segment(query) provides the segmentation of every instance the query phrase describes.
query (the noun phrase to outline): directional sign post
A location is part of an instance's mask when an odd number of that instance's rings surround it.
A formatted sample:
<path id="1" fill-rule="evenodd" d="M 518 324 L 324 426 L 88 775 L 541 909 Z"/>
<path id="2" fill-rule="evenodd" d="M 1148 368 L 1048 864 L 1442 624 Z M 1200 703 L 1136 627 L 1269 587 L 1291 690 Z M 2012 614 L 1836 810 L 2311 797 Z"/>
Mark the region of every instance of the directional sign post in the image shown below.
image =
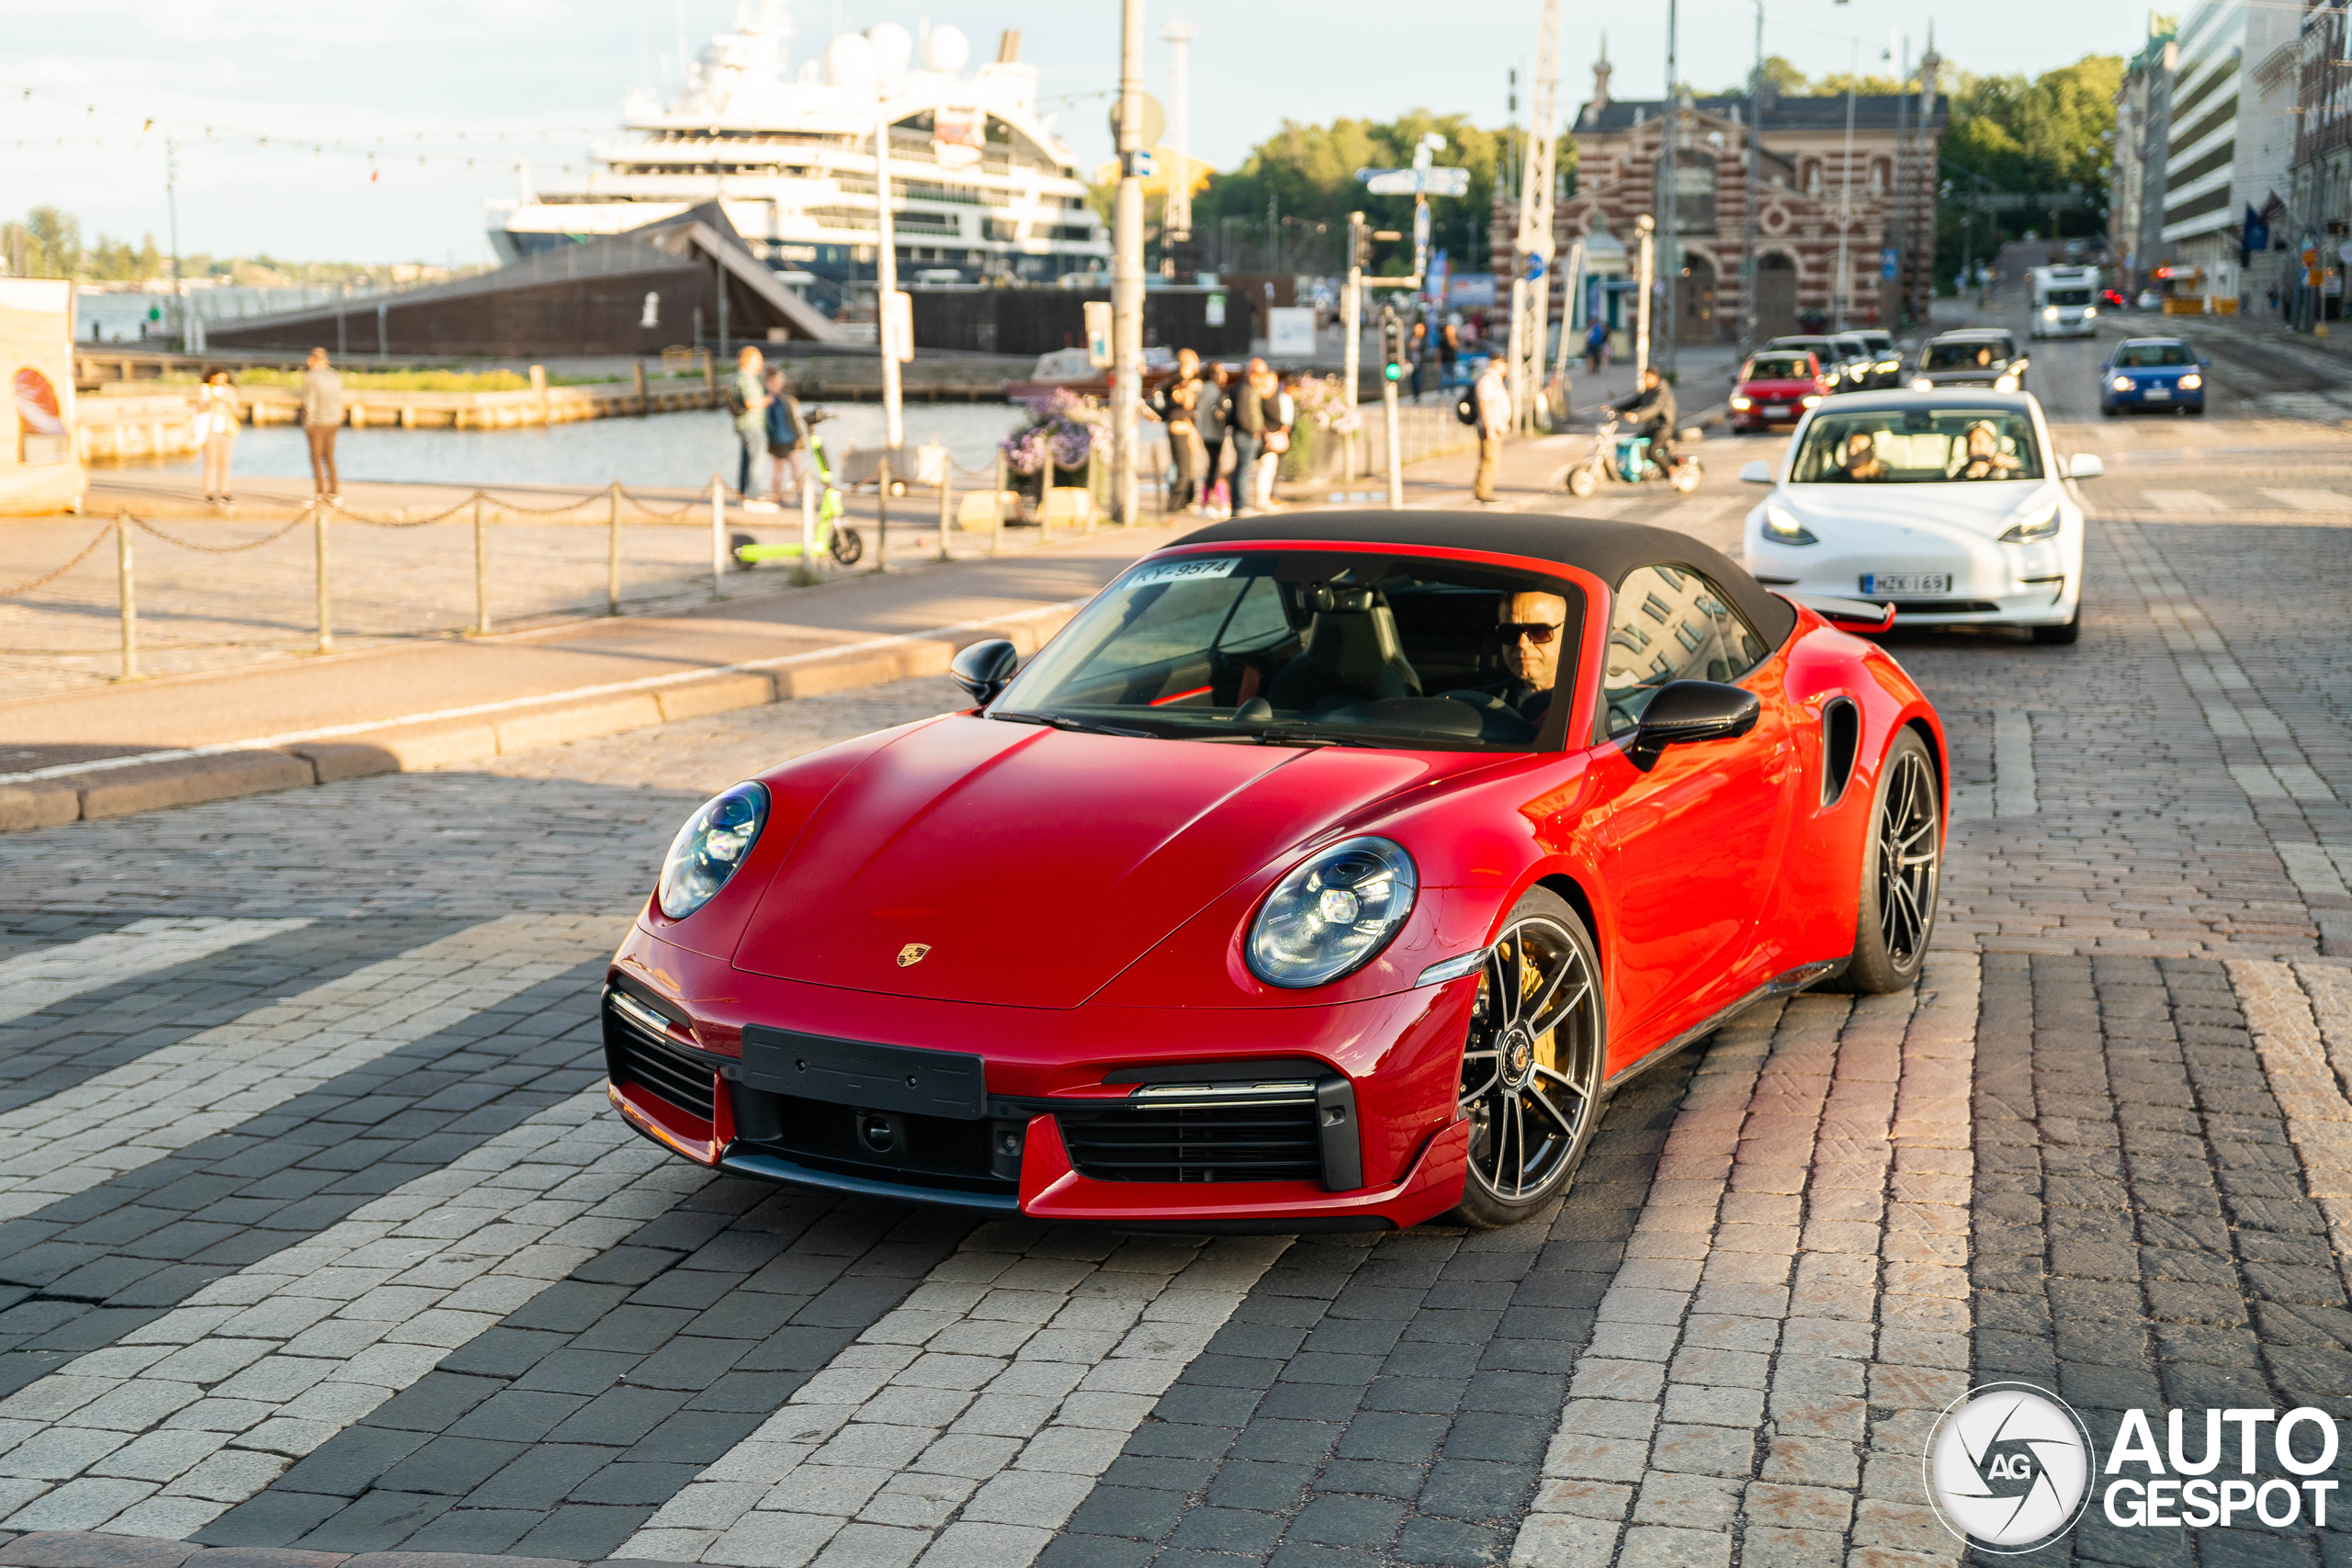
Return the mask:
<path id="1" fill-rule="evenodd" d="M 1399 169 L 1357 169 L 1355 177 L 1365 185 L 1369 195 L 1391 195 L 1464 197 L 1469 192 L 1469 172 L 1462 167 L 1431 167 Z"/>

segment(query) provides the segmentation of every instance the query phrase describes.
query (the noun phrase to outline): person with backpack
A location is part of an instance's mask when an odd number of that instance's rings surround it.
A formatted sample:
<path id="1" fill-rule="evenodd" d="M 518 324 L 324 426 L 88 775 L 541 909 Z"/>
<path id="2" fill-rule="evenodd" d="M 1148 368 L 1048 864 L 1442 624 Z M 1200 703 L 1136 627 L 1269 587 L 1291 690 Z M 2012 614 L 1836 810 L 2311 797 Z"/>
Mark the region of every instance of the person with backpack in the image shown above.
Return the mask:
<path id="1" fill-rule="evenodd" d="M 789 389 L 788 379 L 781 367 L 768 369 L 763 381 L 769 400 L 764 413 L 765 438 L 771 463 L 770 500 L 780 507 L 787 504 L 788 496 L 797 497 L 805 469 L 806 425 L 799 404 Z M 790 478 L 791 489 L 787 493 L 786 478 Z"/>
<path id="2" fill-rule="evenodd" d="M 738 493 L 748 501 L 753 494 L 754 464 L 766 448 L 765 412 L 769 401 L 763 382 L 763 355 L 757 347 L 746 344 L 738 356 L 738 369 L 723 385 L 722 399 L 738 435 L 740 449 Z"/>

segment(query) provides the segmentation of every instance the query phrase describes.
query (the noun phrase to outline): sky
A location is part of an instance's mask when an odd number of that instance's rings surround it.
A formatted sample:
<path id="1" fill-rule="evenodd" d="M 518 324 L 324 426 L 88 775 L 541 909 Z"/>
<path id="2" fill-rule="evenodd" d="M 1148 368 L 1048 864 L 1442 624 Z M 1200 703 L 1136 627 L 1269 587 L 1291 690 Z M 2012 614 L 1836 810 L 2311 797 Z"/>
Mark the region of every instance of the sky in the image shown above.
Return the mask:
<path id="1" fill-rule="evenodd" d="M 661 58 L 728 28 L 735 0 L 398 0 L 390 6 L 290 6 L 272 0 L 0 0 L 0 217 L 51 204 L 77 214 L 85 232 L 169 243 L 164 137 L 178 140 L 176 207 L 183 250 L 310 260 L 485 262 L 485 200 L 514 194 L 523 158 L 541 186 L 580 175 L 590 140 L 616 135 L 622 96 L 659 78 Z M 1169 57 L 1156 32 L 1176 17 L 1193 22 L 1192 152 L 1230 168 L 1284 118 L 1385 118 L 1419 107 L 1503 123 L 1509 67 L 1531 73 L 1542 0 L 1487 0 L 1472 32 L 1443 28 L 1441 8 L 1396 0 L 1157 0 L 1148 7 L 1145 89 L 1165 96 Z M 1815 73 L 1877 63 L 1907 33 L 1916 56 L 1931 25 L 1943 59 L 1974 72 L 2041 72 L 2091 52 L 2132 52 L 2144 36 L 2145 6 L 2119 1 L 1765 0 L 1764 48 Z M 795 0 L 795 62 L 819 54 L 834 28 L 953 22 L 990 59 L 999 29 L 1018 26 L 1048 103 L 1115 86 L 1120 6 L 1115 0 Z M 1569 0 L 1564 27 L 1562 109 L 1589 96 L 1604 25 L 1618 97 L 1657 96 L 1664 79 L 1667 0 L 1603 6 Z M 1709 91 L 1743 79 L 1754 49 L 1754 0 L 1679 0 L 1680 75 Z M 1110 153 L 1106 98 L 1090 96 L 1054 107 L 1058 127 L 1089 167 Z M 376 157 L 288 148 L 288 139 L 379 149 Z"/>

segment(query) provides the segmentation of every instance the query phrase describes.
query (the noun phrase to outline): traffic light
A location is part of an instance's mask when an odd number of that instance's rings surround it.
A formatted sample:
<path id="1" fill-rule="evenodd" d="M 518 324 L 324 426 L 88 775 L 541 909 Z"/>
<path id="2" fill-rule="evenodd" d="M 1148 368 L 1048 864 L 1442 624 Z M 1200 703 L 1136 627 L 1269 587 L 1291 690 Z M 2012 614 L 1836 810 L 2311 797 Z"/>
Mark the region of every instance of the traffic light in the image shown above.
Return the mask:
<path id="1" fill-rule="evenodd" d="M 1402 325 L 1392 310 L 1384 310 L 1382 321 L 1382 341 L 1385 378 L 1391 383 L 1401 381 L 1404 374 L 1404 333 Z"/>

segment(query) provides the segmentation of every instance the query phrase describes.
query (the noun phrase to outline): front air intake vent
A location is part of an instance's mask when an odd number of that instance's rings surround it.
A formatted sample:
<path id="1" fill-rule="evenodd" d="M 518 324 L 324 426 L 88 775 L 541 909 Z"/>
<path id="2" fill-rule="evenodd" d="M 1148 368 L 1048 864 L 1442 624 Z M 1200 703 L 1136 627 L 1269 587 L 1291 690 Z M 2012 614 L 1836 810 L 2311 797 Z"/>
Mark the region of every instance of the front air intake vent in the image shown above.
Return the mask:
<path id="1" fill-rule="evenodd" d="M 615 1084 L 639 1090 L 704 1122 L 715 1121 L 715 1069 L 682 1048 L 658 1037 L 634 1015 L 647 1010 L 640 1002 L 627 1006 L 616 1004 L 618 994 L 608 992 L 603 1014 L 609 1077 Z"/>
<path id="2" fill-rule="evenodd" d="M 1159 1104 L 1148 1100 L 1113 1102 L 1102 1109 L 1059 1114 L 1060 1130 L 1074 1167 L 1085 1177 L 1109 1181 L 1171 1183 L 1321 1180 L 1325 1175 L 1323 1146 L 1313 1085 L 1289 1094 Z"/>
<path id="3" fill-rule="evenodd" d="M 1840 799 L 1851 777 L 1860 749 L 1861 723 L 1858 706 L 1849 697 L 1834 697 L 1824 708 L 1822 717 L 1823 765 L 1822 803 L 1825 807 L 1834 805 Z"/>

